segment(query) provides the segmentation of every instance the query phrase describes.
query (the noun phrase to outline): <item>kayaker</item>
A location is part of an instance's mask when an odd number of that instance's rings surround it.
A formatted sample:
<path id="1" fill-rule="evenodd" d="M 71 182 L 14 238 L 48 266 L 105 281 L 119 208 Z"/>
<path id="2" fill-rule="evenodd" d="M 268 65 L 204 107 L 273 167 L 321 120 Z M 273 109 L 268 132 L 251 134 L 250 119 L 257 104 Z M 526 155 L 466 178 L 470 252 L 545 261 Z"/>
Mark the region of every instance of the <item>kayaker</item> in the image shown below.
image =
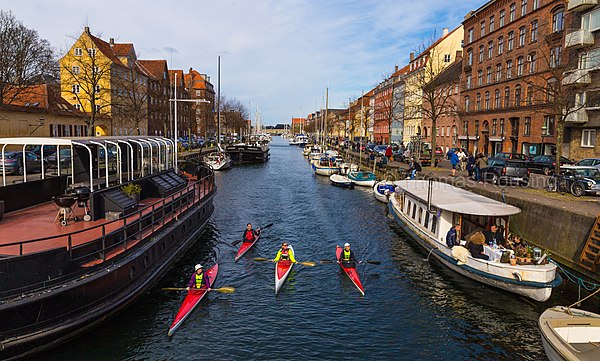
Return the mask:
<path id="1" fill-rule="evenodd" d="M 289 260 L 293 263 L 298 263 L 295 259 L 293 250 L 289 248 L 289 246 L 287 242 L 283 242 L 281 248 L 278 252 L 276 256 L 272 261 L 277 262 L 281 260 Z"/>
<path id="2" fill-rule="evenodd" d="M 355 268 L 356 264 L 358 262 L 355 257 L 354 253 L 350 248 L 350 244 L 346 242 L 338 260 L 344 267 L 349 268 Z"/>
<path id="3" fill-rule="evenodd" d="M 258 236 L 258 232 L 256 230 L 252 229 L 252 224 L 248 222 L 247 227 L 243 234 L 243 239 L 242 237 L 243 242 L 254 242 Z M 261 229 L 257 230 L 260 231 L 260 230 Z"/>
<path id="4" fill-rule="evenodd" d="M 195 267 L 195 272 L 191 275 L 190 280 L 186 289 L 185 290 L 207 288 L 210 292 L 211 288 L 210 287 L 211 283 L 208 275 L 204 273 L 202 264 L 196 264 Z"/>

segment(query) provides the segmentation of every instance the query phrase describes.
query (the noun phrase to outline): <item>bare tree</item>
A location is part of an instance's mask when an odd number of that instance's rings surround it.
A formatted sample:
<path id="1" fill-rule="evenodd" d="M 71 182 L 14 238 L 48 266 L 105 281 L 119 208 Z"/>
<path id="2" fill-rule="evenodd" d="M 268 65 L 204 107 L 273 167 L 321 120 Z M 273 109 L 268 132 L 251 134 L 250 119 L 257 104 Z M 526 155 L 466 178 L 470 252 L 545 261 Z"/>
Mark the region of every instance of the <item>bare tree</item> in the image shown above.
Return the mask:
<path id="1" fill-rule="evenodd" d="M 395 78 L 395 74 L 383 74 L 383 81 L 376 86 L 375 95 L 376 99 L 375 102 L 374 117 L 375 121 L 385 121 L 388 132 L 388 143 L 391 143 L 392 135 L 392 124 L 397 120 L 399 114 L 403 113 L 404 109 L 404 99 L 394 95 L 396 85 Z"/>
<path id="2" fill-rule="evenodd" d="M 222 95 L 220 103 L 222 122 L 221 126 L 225 127 L 225 133 L 231 133 L 239 131 L 240 135 L 246 128 L 246 120 L 250 118 L 249 111 L 243 102 L 235 98 L 227 98 Z"/>
<path id="3" fill-rule="evenodd" d="M 130 129 L 129 134 L 136 132 L 138 136 L 142 134 L 140 127 L 142 123 L 147 122 L 152 112 L 158 112 L 158 110 L 150 110 L 149 105 L 148 78 L 138 66 L 135 60 L 127 69 L 120 72 L 120 77 L 115 80 L 115 86 L 117 93 L 112 103 L 113 107 L 112 113 L 113 117 L 113 122 L 121 125 L 126 129 Z"/>
<path id="4" fill-rule="evenodd" d="M 9 11 L 0 10 L 0 104 L 10 104 L 21 94 L 29 90 L 29 85 L 48 82 L 55 82 L 57 75 L 53 51 L 47 40 L 39 38 L 37 31 L 26 27 Z"/>

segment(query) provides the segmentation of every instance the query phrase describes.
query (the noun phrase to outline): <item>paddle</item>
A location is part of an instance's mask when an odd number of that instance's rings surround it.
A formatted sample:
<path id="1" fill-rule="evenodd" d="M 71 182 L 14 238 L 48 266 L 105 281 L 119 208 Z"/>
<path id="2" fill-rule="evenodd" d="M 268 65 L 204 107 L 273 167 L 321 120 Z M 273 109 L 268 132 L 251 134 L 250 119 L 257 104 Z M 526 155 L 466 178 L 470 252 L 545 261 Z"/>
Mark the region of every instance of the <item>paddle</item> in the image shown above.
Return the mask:
<path id="1" fill-rule="evenodd" d="M 299 260 L 297 263 L 302 265 L 312 267 L 316 266 L 316 262 L 308 261 L 300 262 Z M 272 261 L 271 259 L 261 258 L 254 258 L 254 262 L 255 261 L 259 262 Z"/>
<path id="2" fill-rule="evenodd" d="M 232 293 L 236 292 L 234 287 L 224 286 L 226 287 L 214 288 L 209 291 L 215 291 L 223 293 Z M 178 287 L 165 287 L 167 288 L 162 288 L 163 291 L 184 291 L 188 290 L 186 288 Z"/>
<path id="3" fill-rule="evenodd" d="M 367 263 L 371 264 L 380 265 L 381 263 L 381 261 L 371 260 L 362 260 L 357 262 L 360 264 Z M 320 263 L 325 264 L 337 263 L 337 261 L 335 261 L 327 259 L 324 259 L 319 261 Z"/>
<path id="4" fill-rule="evenodd" d="M 261 234 L 263 230 L 268 228 L 274 225 L 272 224 L 274 223 L 271 223 L 261 228 L 259 228 L 261 232 Z M 244 240 L 237 240 L 233 242 L 232 241 L 231 246 L 235 246 L 243 241 Z"/>

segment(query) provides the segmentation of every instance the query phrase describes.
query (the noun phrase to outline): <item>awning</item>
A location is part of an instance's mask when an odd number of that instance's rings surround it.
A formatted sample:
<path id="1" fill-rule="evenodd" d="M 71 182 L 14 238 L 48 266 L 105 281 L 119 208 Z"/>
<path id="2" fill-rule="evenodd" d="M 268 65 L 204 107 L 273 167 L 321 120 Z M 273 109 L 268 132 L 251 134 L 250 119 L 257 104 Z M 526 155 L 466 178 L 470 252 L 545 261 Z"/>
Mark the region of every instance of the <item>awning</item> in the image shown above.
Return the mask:
<path id="1" fill-rule="evenodd" d="M 505 138 L 503 137 L 489 137 L 489 141 L 492 142 L 501 142 L 505 140 Z"/>
<path id="2" fill-rule="evenodd" d="M 472 135 L 468 136 L 464 135 L 459 135 L 458 138 L 460 140 L 467 140 L 474 141 L 479 140 L 479 136 Z"/>

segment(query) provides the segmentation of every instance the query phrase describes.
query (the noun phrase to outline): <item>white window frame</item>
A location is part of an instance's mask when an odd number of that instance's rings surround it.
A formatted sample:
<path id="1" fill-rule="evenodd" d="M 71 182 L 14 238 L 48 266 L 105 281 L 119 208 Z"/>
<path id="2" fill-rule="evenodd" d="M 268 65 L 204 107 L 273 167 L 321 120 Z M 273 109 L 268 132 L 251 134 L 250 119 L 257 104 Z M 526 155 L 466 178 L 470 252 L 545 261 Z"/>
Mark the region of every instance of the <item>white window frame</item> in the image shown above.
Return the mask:
<path id="1" fill-rule="evenodd" d="M 82 48 L 74 48 L 74 56 L 82 56 Z"/>
<path id="2" fill-rule="evenodd" d="M 582 129 L 581 143 L 581 147 L 586 148 L 595 148 L 596 129 Z"/>
<path id="3" fill-rule="evenodd" d="M 73 84 L 72 87 L 72 92 L 75 94 L 79 94 L 80 92 L 80 85 L 78 84 Z"/>

